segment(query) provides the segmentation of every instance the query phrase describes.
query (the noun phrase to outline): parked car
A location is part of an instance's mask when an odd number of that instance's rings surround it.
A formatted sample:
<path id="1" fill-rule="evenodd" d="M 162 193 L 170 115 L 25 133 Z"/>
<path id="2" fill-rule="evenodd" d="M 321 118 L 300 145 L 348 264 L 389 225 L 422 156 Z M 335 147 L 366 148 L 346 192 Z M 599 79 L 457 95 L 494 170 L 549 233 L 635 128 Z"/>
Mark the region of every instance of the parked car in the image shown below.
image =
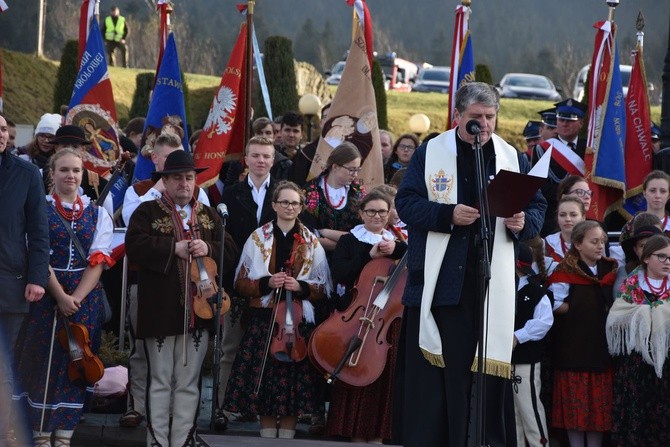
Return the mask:
<path id="1" fill-rule="evenodd" d="M 450 67 L 444 66 L 433 66 L 435 67 L 425 68 L 420 70 L 416 80 L 412 87 L 412 91 L 423 92 L 429 92 L 448 93 L 450 84 Z"/>
<path id="2" fill-rule="evenodd" d="M 585 85 L 587 81 L 588 74 L 590 67 L 590 63 L 581 68 L 576 77 L 573 92 L 573 97 L 579 101 L 583 100 Z M 623 93 L 626 97 L 628 90 L 632 69 L 632 65 L 620 65 L 620 69 Z M 649 84 L 650 90 L 653 90 L 653 84 Z"/>
<path id="3" fill-rule="evenodd" d="M 557 101 L 561 101 L 562 98 L 558 88 L 555 87 L 553 83 L 548 77 L 540 75 L 523 73 L 509 73 L 504 75 L 499 84 L 495 85 L 503 98 L 512 98 L 538 100 Z"/>
<path id="4" fill-rule="evenodd" d="M 325 73 L 328 77 L 326 79 L 326 83 L 329 85 L 339 85 L 340 79 L 345 66 L 346 61 L 339 61 L 334 64 L 330 71 L 326 71 Z"/>

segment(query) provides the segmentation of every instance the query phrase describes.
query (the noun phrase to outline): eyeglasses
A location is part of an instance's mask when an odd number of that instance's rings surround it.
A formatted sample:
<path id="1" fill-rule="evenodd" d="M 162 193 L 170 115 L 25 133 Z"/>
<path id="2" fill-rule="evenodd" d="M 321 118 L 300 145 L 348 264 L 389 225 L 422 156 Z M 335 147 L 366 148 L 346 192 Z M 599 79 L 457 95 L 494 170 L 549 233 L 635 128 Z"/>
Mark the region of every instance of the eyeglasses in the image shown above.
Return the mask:
<path id="1" fill-rule="evenodd" d="M 652 255 L 657 257 L 658 260 L 662 263 L 667 263 L 669 260 L 670 262 L 670 256 L 660 253 L 652 253 Z"/>
<path id="2" fill-rule="evenodd" d="M 282 201 L 276 201 L 275 203 L 279 204 L 282 208 L 287 209 L 289 208 L 289 206 L 293 208 L 297 208 L 302 206 L 302 202 L 296 201 L 280 200 Z"/>
<path id="3" fill-rule="evenodd" d="M 594 191 L 590 190 L 579 189 L 575 189 L 573 190 L 569 191 L 565 194 L 568 195 L 575 195 L 578 197 L 584 197 L 584 196 L 588 197 L 592 197 Z"/>
<path id="4" fill-rule="evenodd" d="M 362 171 L 362 168 L 359 167 L 357 168 L 348 167 L 340 165 L 343 169 L 347 170 L 350 175 L 356 175 Z"/>
<path id="5" fill-rule="evenodd" d="M 399 144 L 397 147 L 398 150 L 408 151 L 411 152 L 415 151 L 416 147 L 414 145 L 406 144 Z"/>
<path id="6" fill-rule="evenodd" d="M 381 218 L 385 217 L 389 214 L 389 210 L 381 210 L 367 209 L 362 211 L 369 217 L 373 217 L 378 214 Z"/>

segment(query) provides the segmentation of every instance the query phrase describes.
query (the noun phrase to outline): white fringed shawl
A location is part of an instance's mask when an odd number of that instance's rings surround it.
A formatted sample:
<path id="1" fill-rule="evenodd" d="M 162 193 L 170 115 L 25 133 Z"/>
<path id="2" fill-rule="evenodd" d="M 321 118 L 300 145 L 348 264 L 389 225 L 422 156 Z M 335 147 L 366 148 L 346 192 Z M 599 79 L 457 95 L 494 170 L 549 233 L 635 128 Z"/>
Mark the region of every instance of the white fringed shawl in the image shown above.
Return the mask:
<path id="1" fill-rule="evenodd" d="M 298 280 L 324 288 L 327 297 L 331 295 L 332 285 L 330 273 L 325 252 L 315 235 L 308 230 L 303 224 L 298 223 L 299 227 L 298 232 L 305 242 L 299 247 L 296 265 L 300 269 L 292 275 Z M 235 274 L 235 281 L 237 281 L 241 271 L 246 270 L 248 279 L 255 280 L 271 275 L 269 267 L 274 241 L 273 230 L 273 223 L 270 222 L 255 230 L 247 240 L 242 251 L 242 255 Z M 307 300 L 302 300 L 303 314 L 306 322 L 315 323 L 314 306 Z M 261 304 L 266 308 L 269 304 L 272 293 L 261 297 Z"/>
<path id="2" fill-rule="evenodd" d="M 657 301 L 651 302 L 646 298 L 644 292 L 650 292 L 648 284 L 644 277 L 644 270 L 638 267 L 628 277 L 622 285 L 618 296 L 609 312 L 606 324 L 606 334 L 610 355 L 627 355 L 633 352 L 639 353 L 645 362 L 653 366 L 657 376 L 661 379 L 664 364 L 667 358 L 670 347 L 670 304 L 668 300 L 670 296 L 668 292 L 664 293 Z"/>

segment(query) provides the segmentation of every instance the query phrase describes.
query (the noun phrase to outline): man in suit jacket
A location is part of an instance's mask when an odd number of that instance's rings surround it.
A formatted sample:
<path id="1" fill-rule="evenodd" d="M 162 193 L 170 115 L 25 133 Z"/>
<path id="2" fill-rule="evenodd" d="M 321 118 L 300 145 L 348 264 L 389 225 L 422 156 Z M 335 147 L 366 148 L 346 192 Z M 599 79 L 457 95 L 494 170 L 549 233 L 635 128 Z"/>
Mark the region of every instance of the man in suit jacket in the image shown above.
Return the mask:
<path id="1" fill-rule="evenodd" d="M 223 189 L 222 202 L 226 204 L 229 214 L 227 229 L 238 246 L 242 247 L 252 232 L 259 227 L 275 218 L 275 213 L 272 207 L 272 196 L 276 183 L 270 174 L 275 158 L 275 148 L 272 139 L 262 136 L 254 136 L 249 141 L 245 149 L 245 162 L 249 170 L 247 177 L 238 183 Z M 222 404 L 235 355 L 243 333 L 239 320 L 240 312 L 236 307 L 233 300 L 233 309 L 224 316 L 222 344 L 222 354 L 220 366 L 220 383 L 218 401 Z M 215 419 L 216 429 L 221 430 L 227 429 L 227 419 L 221 410 Z M 231 287 L 233 278 L 223 278 Z"/>
<path id="2" fill-rule="evenodd" d="M 45 196 L 40 173 L 36 166 L 8 153 L 7 146 L 9 139 L 7 120 L 0 115 L 0 207 L 4 214 L 0 223 L 0 446 L 4 446 L 9 428 L 11 403 L 14 379 L 12 370 L 14 347 L 22 322 L 28 311 L 30 302 L 42 299 L 48 279 L 49 251 L 49 240 Z"/>

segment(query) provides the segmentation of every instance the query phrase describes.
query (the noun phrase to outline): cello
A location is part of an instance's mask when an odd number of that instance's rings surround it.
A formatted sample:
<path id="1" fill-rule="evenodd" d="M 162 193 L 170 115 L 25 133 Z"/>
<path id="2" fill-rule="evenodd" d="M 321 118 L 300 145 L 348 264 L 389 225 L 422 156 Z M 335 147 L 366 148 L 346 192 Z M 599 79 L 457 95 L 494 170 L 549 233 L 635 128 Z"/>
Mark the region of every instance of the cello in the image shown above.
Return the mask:
<path id="1" fill-rule="evenodd" d="M 407 255 L 405 254 L 396 266 L 395 260 L 384 257 L 372 260 L 366 264 L 359 276 L 354 287 L 354 298 L 348 308 L 343 312 L 337 311 L 314 330 L 308 345 L 308 355 L 313 364 L 325 377 L 330 385 L 336 380 L 353 387 L 363 387 L 371 384 L 379 378 L 385 368 L 388 351 L 391 346 L 387 340 L 387 335 L 392 322 L 402 317 L 403 307 L 401 300 L 407 277 Z"/>

